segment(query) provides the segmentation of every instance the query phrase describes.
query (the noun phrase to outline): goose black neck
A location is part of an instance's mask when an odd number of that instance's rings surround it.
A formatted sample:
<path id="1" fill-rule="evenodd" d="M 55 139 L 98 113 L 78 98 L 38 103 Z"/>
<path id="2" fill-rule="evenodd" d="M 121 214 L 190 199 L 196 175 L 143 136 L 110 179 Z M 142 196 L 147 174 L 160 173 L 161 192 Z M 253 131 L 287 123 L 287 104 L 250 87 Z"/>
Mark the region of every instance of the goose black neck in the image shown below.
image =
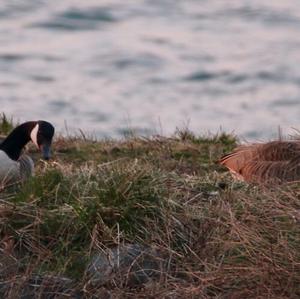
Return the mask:
<path id="1" fill-rule="evenodd" d="M 2 150 L 12 159 L 17 161 L 19 158 L 24 147 L 31 139 L 30 134 L 32 130 L 36 124 L 36 122 L 31 121 L 22 124 L 14 129 L 5 139 L 0 145 L 0 150 Z"/>

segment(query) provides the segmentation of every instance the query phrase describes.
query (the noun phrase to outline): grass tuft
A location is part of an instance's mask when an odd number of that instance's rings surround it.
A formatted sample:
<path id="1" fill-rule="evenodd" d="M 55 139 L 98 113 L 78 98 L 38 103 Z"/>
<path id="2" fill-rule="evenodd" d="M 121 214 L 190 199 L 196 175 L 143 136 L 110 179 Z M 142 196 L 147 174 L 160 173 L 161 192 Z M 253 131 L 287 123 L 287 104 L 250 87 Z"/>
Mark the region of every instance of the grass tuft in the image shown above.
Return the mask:
<path id="1" fill-rule="evenodd" d="M 8 118 L 5 113 L 2 113 L 0 116 L 0 134 L 4 134 L 5 135 L 9 133 L 14 127 L 15 125 L 13 119 L 14 118 Z"/>

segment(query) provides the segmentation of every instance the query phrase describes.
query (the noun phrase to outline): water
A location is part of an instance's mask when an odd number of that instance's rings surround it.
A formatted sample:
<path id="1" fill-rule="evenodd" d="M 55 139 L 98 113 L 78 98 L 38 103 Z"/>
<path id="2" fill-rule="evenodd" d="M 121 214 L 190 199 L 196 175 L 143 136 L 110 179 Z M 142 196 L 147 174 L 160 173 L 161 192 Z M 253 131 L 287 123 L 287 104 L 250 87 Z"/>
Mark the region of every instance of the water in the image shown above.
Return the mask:
<path id="1" fill-rule="evenodd" d="M 167 0 L 100 0 L 50 0 L 2 0 L 0 6 L 0 110 L 20 121 L 36 119 L 45 119 L 54 123 L 59 130 L 64 131 L 66 122 L 70 131 L 80 129 L 100 137 L 107 136 L 120 137 L 129 127 L 141 134 L 159 133 L 168 135 L 173 133 L 177 127 L 188 127 L 198 134 L 223 130 L 235 133 L 247 139 L 266 139 L 277 133 L 279 125 L 288 133 L 292 127 L 300 128 L 300 4 L 297 0 L 273 1 Z"/>

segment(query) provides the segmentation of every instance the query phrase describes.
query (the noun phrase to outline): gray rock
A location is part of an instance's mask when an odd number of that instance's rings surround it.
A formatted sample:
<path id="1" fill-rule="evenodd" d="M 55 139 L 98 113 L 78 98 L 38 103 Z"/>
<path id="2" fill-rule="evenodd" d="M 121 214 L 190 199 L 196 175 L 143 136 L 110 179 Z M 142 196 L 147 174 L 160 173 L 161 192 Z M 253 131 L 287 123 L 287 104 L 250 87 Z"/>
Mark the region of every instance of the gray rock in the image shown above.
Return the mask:
<path id="1" fill-rule="evenodd" d="M 159 277 L 165 264 L 165 262 L 158 250 L 150 247 L 137 244 L 126 244 L 118 246 L 99 252 L 95 253 L 92 257 L 87 269 L 86 273 L 90 283 L 93 285 L 103 285 L 110 282 L 115 281 L 129 285 L 138 285 Z"/>

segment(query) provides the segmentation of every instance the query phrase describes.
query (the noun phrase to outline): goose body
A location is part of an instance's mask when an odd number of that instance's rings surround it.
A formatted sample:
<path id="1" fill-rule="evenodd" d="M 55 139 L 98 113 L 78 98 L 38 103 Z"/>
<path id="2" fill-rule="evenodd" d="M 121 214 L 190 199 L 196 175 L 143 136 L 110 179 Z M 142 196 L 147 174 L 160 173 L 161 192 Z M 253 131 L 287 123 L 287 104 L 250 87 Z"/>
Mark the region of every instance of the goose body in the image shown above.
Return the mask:
<path id="1" fill-rule="evenodd" d="M 270 182 L 285 182 L 300 181 L 300 141 L 279 141 L 281 140 L 265 143 L 259 143 L 239 146 L 232 152 L 222 157 L 218 162 L 228 168 L 234 177 L 239 180 L 243 180 L 247 182 L 263 183 Z"/>
<path id="2" fill-rule="evenodd" d="M 44 158 L 49 160 L 50 156 L 50 148 L 54 132 L 54 127 L 49 123 L 45 121 L 31 121 L 22 124 L 17 127 L 4 139 L 0 145 L 0 186 L 4 186 L 21 181 L 34 174 L 34 164 L 32 159 L 27 155 L 22 154 L 23 148 L 30 140 L 41 150 Z"/>
<path id="3" fill-rule="evenodd" d="M 11 160 L 5 152 L 0 150 L 0 186 L 3 186 L 14 182 L 23 181 L 30 176 L 34 175 L 34 163 L 32 159 L 27 155 L 22 155 L 17 161 Z"/>

